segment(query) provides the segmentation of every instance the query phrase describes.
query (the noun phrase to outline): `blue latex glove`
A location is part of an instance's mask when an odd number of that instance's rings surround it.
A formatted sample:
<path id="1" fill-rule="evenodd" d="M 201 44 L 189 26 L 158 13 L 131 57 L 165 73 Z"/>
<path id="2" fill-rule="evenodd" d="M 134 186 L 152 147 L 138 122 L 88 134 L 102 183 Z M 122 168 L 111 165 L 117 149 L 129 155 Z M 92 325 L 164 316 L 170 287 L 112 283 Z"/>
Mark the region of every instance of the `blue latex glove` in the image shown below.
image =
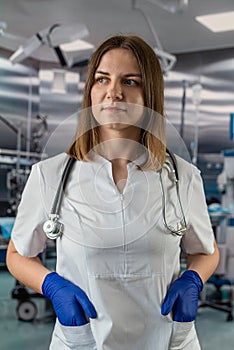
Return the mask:
<path id="1" fill-rule="evenodd" d="M 77 286 L 62 277 L 55 272 L 52 272 L 47 275 L 44 280 L 42 286 L 42 292 L 45 297 L 51 300 L 55 312 L 61 324 L 65 326 L 78 326 L 86 324 L 88 322 L 86 316 L 86 315 L 91 318 L 96 318 L 97 316 L 95 309 L 93 305 L 88 298 L 84 291 Z"/>
<path id="2" fill-rule="evenodd" d="M 203 287 L 203 283 L 199 275 L 196 271 L 190 270 L 186 270 L 182 275 L 182 276 L 173 282 L 168 291 L 165 299 L 162 306 L 161 310 L 161 314 L 165 316 L 172 311 L 173 313 L 173 320 L 179 322 L 189 322 L 195 320 L 197 314 L 199 293 L 200 293 Z"/>

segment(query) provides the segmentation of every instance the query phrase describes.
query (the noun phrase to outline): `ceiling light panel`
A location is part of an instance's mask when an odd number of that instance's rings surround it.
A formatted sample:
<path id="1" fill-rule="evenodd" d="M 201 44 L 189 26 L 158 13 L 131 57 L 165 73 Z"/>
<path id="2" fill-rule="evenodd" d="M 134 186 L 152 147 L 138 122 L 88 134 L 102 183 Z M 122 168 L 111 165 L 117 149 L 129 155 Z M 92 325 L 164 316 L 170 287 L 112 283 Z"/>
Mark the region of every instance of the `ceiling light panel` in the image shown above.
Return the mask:
<path id="1" fill-rule="evenodd" d="M 234 11 L 230 11 L 232 12 L 228 12 L 213 14 L 203 16 L 199 16 L 195 17 L 196 20 L 213 32 L 221 32 L 230 31 L 234 30 Z"/>

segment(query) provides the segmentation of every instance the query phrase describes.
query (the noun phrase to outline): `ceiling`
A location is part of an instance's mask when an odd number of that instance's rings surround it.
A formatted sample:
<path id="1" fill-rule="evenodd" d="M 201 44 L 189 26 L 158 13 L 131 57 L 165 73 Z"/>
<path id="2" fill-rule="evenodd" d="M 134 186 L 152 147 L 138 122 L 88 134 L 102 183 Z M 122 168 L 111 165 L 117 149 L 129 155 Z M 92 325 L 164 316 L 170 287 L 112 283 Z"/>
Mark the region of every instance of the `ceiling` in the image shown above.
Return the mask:
<path id="1" fill-rule="evenodd" d="M 229 11 L 234 10 L 234 0 L 189 0 L 188 7 L 183 12 L 173 13 L 165 10 L 156 3 L 159 2 L 169 3 L 174 0 L 69 0 L 0 0 L 0 21 L 6 22 L 7 26 L 7 32 L 11 34 L 26 38 L 31 36 L 40 31 L 57 23 L 64 25 L 69 25 L 73 23 L 85 24 L 89 31 L 89 35 L 84 39 L 96 46 L 107 37 L 113 34 L 120 33 L 133 33 L 141 36 L 153 46 L 155 46 L 155 38 L 143 14 L 136 8 L 140 8 L 148 16 L 161 43 L 165 51 L 172 53 L 182 53 L 194 51 L 233 47 L 234 41 L 233 31 L 222 33 L 213 33 L 197 22 L 194 17 L 198 15 Z M 18 46 L 21 40 L 9 40 L 8 38 L 0 37 L 0 47 L 15 50 Z"/>

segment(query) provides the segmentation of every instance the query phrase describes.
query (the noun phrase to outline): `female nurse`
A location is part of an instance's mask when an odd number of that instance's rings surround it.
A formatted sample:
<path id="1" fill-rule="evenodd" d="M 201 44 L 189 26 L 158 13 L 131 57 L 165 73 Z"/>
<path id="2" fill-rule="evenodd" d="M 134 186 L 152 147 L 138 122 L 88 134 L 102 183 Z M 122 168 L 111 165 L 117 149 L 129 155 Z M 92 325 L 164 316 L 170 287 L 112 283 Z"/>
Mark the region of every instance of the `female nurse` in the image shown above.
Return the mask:
<path id="1" fill-rule="evenodd" d="M 199 295 L 204 284 L 217 267 L 219 256 L 207 210 L 200 172 L 196 167 L 175 155 L 180 186 L 179 193 L 170 173 L 171 160 L 166 149 L 164 107 L 164 93 L 163 76 L 158 58 L 152 48 L 140 37 L 129 35 L 116 35 L 105 40 L 97 49 L 90 60 L 84 92 L 82 109 L 76 135 L 68 151 L 37 163 L 33 167 L 22 196 L 8 249 L 7 262 L 9 270 L 19 281 L 51 300 L 57 317 L 49 349 L 146 350 L 200 350 L 194 323 L 197 312 Z M 63 196 L 60 212 L 60 220 L 63 225 L 63 234 L 56 240 L 57 254 L 56 271 L 51 271 L 42 264 L 38 256 L 45 248 L 47 238 L 43 230 L 43 224 L 48 218 L 63 171 L 69 158 L 75 159 Z M 186 272 L 180 273 L 180 257 L 182 248 L 187 257 Z M 180 203 L 183 209 L 182 220 L 179 208 Z"/>

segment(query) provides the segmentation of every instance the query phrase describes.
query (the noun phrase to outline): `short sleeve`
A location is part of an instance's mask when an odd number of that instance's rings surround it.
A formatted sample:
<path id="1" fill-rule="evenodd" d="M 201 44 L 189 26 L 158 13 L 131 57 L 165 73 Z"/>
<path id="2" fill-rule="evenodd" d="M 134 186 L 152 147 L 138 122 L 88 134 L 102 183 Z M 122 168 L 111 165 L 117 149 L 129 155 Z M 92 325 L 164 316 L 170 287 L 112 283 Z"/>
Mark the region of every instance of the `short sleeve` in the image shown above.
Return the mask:
<path id="1" fill-rule="evenodd" d="M 205 195 L 202 178 L 201 177 L 200 172 L 197 168 L 193 166 L 193 175 L 192 180 L 190 185 L 191 189 L 191 194 L 189 199 L 188 208 L 188 221 L 189 227 L 182 239 L 183 246 L 187 254 L 199 254 L 197 253 L 212 254 L 214 251 L 214 235 L 210 219 L 206 202 Z"/>
<path id="2" fill-rule="evenodd" d="M 21 255 L 31 257 L 37 256 L 41 252 L 43 251 L 47 238 L 45 234 L 42 229 L 43 223 L 48 217 L 45 210 L 41 194 L 41 188 L 40 173 L 39 169 L 38 164 L 34 164 L 24 189 L 20 203 L 18 209 L 16 218 L 11 235 L 11 238 L 14 244 L 16 249 Z"/>

